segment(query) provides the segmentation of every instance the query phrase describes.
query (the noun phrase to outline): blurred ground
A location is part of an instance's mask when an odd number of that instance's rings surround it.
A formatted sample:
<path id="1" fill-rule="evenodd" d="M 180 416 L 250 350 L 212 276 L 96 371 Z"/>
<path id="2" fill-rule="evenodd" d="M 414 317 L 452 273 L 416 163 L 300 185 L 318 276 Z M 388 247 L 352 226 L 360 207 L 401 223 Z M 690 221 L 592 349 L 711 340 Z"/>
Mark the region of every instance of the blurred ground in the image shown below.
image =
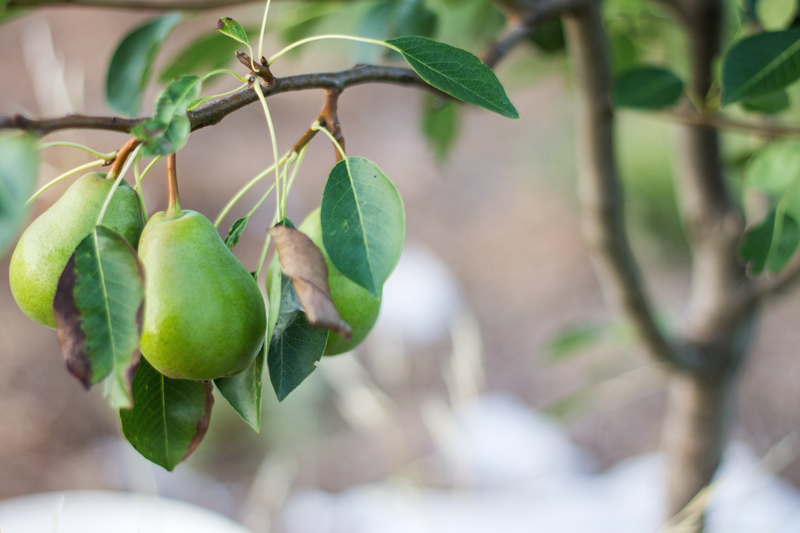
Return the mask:
<path id="1" fill-rule="evenodd" d="M 657 449 L 664 396 L 662 374 L 628 341 L 608 342 L 554 363 L 543 348 L 554 334 L 571 324 L 609 324 L 612 320 L 596 282 L 581 238 L 574 190 L 572 119 L 568 85 L 560 75 L 532 77 L 516 70 L 532 52 L 521 51 L 499 70 L 523 119 L 514 122 L 474 109 L 464 110 L 462 135 L 449 163 L 439 168 L 418 132 L 419 92 L 390 86 L 366 86 L 349 89 L 340 100 L 340 114 L 349 152 L 373 159 L 400 188 L 407 210 L 409 245 L 431 251 L 452 273 L 460 290 L 461 318 L 474 315 L 478 327 L 466 325 L 452 335 L 483 355 L 478 364 L 470 366 L 480 388 L 510 392 L 530 406 L 562 417 L 574 441 L 592 451 L 600 471 L 631 455 Z M 438 415 L 458 398 L 459 387 L 447 375 L 454 361 L 451 334 L 423 344 L 389 332 L 334 364 L 323 361 L 319 370 L 279 408 L 268 388 L 262 434 L 256 436 L 218 400 L 208 437 L 189 462 L 170 478 L 158 472 L 139 480 L 126 465 L 117 419 L 97 390 L 87 393 L 65 372 L 55 334 L 29 321 L 15 306 L 6 281 L 0 289 L 0 498 L 42 491 L 96 488 L 137 488 L 183 478 L 198 494 L 171 495 L 203 502 L 237 517 L 258 507 L 258 485 L 341 490 L 355 483 L 380 481 L 392 475 L 409 476 L 431 485 L 451 483 L 425 467 Z M 133 13 L 66 9 L 24 17 L 0 27 L 0 114 L 23 112 L 38 116 L 71 112 L 108 114 L 103 95 L 105 66 L 121 33 L 145 17 Z M 767 307 L 742 387 L 735 435 L 761 454 L 800 424 L 800 360 L 797 356 L 798 297 L 787 296 Z M 262 111 L 253 106 L 193 135 L 179 162 L 182 205 L 213 217 L 240 185 L 272 162 Z M 660 247 L 651 234 L 643 233 L 634 212 L 634 230 L 651 289 L 661 303 L 666 321 L 678 323 L 687 288 L 687 262 L 679 247 Z M 289 202 L 289 216 L 298 221 L 317 205 L 334 153 L 320 138 L 313 142 Z M 321 105 L 321 93 L 305 92 L 269 99 L 282 150 L 288 148 L 315 118 Z M 350 64 L 338 58 L 325 46 L 307 49 L 302 63 L 284 63 L 276 73 L 342 69 Z M 264 208 L 250 223 L 236 252 L 246 265 L 256 265 L 270 211 Z M 55 147 L 46 153 L 41 182 L 88 160 L 82 152 Z M 47 138 L 85 143 L 102 151 L 113 151 L 125 140 L 121 135 L 70 131 Z M 176 31 L 161 54 L 168 58 L 190 36 L 215 24 L 214 15 L 193 20 Z M 148 175 L 145 190 L 149 211 L 165 207 L 163 169 Z M 245 8 L 217 14 L 244 20 L 260 20 L 260 8 Z M 228 216 L 227 225 L 249 210 L 259 193 L 248 197 Z M 34 208 L 39 213 L 59 197 L 62 186 L 46 193 Z M 650 125 L 649 133 L 663 146 L 670 141 L 663 128 Z M 212 488 L 200 495 L 210 478 L 224 482 L 224 496 Z M 785 473 L 794 484 L 800 483 L 800 465 L 795 463 Z M 0 260 L 0 279 L 7 280 L 8 259 Z M 391 426 L 396 433 L 375 430 Z M 265 500 L 281 501 L 274 493 Z"/>

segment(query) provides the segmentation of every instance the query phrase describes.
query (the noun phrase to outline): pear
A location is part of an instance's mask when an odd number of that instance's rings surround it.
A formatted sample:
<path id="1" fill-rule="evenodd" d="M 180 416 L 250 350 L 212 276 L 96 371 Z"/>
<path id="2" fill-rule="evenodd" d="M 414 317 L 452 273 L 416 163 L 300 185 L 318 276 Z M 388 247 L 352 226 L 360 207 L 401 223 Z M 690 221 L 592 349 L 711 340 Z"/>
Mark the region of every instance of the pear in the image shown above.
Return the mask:
<path id="1" fill-rule="evenodd" d="M 60 199 L 34 221 L 21 236 L 12 256 L 10 264 L 10 286 L 14 297 L 22 311 L 36 322 L 55 329 L 53 302 L 59 278 L 69 259 L 78 245 L 94 228 L 99 214 L 114 183 L 103 173 L 90 173 L 79 178 L 64 194 Z M 143 225 L 139 198 L 124 180 L 115 193 L 101 223 L 120 233 L 132 246 L 136 247 Z"/>
<path id="2" fill-rule="evenodd" d="M 210 380 L 236 374 L 245 369 L 257 355 L 264 341 L 266 326 L 265 303 L 255 280 L 228 248 L 211 222 L 199 212 L 179 209 L 175 212 L 159 212 L 151 218 L 142 233 L 138 250 L 145 272 L 145 302 L 143 332 L 141 338 L 141 352 L 150 364 L 167 377 L 180 379 Z"/>
<path id="3" fill-rule="evenodd" d="M 375 297 L 368 291 L 339 272 L 331 261 L 325 249 L 322 238 L 321 219 L 319 208 L 308 215 L 297 229 L 306 234 L 322 252 L 327 265 L 329 274 L 328 279 L 332 299 L 342 319 L 352 327 L 352 337 L 350 342 L 335 332 L 329 332 L 324 355 L 337 355 L 353 349 L 364 340 L 376 322 L 380 309 L 381 299 Z"/>

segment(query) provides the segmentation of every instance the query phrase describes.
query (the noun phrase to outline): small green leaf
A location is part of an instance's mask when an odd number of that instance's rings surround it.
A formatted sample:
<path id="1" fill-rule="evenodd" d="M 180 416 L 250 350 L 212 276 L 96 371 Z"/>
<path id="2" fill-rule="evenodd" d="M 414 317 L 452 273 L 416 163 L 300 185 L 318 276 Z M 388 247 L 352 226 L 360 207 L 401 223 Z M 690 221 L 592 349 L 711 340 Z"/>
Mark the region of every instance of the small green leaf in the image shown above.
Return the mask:
<path id="1" fill-rule="evenodd" d="M 775 224 L 775 212 L 773 209 L 762 221 L 746 230 L 741 240 L 737 251 L 738 255 L 743 262 L 748 265 L 751 272 L 756 275 L 762 272 L 766 265 L 772 241 Z"/>
<path id="2" fill-rule="evenodd" d="M 280 309 L 268 349 L 267 362 L 269 369 L 270 379 L 278 400 L 282 401 L 316 369 L 316 364 L 321 358 L 327 342 L 328 330 L 312 328 L 308 323 L 300 305 L 289 278 L 281 273 L 281 293 Z"/>
<path id="3" fill-rule="evenodd" d="M 460 123 L 460 108 L 453 102 L 448 102 L 433 95 L 426 95 L 423 105 L 422 124 L 422 131 L 429 145 L 440 163 L 444 162 L 458 138 Z"/>
<path id="4" fill-rule="evenodd" d="M 186 76 L 174 81 L 159 95 L 154 116 L 145 122 L 134 127 L 132 132 L 136 137 L 144 142 L 143 155 L 148 156 L 160 155 L 162 156 L 177 152 L 186 144 L 191 128 L 187 112 L 188 105 L 197 98 L 200 91 L 200 78 L 196 76 Z"/>
<path id="5" fill-rule="evenodd" d="M 749 99 L 741 100 L 740 103 L 744 110 L 764 114 L 775 114 L 784 111 L 791 106 L 789 96 L 785 91 L 780 91 L 774 93 Z"/>
<path id="6" fill-rule="evenodd" d="M 374 296 L 379 297 L 384 283 L 400 258 L 405 236 L 405 216 L 402 198 L 394 185 L 374 163 L 362 157 L 348 157 L 334 166 L 325 185 L 321 206 L 321 221 L 324 246 L 333 264 L 342 274 L 371 292 Z"/>
<path id="7" fill-rule="evenodd" d="M 104 226 L 97 226 L 78 246 L 66 266 L 59 280 L 54 302 L 54 309 L 58 335 L 69 371 L 87 388 L 110 376 L 106 389 L 114 408 L 129 408 L 132 404 L 131 382 L 140 358 L 139 348 L 144 300 L 144 273 L 135 251 L 121 235 Z"/>
<path id="8" fill-rule="evenodd" d="M 611 56 L 614 74 L 619 74 L 627 71 L 635 67 L 639 59 L 640 53 L 636 43 L 627 33 L 620 31 L 615 31 L 609 35 L 611 51 Z"/>
<path id="9" fill-rule="evenodd" d="M 722 84 L 721 104 L 727 105 L 743 99 L 748 99 L 766 95 L 787 87 L 800 77 L 800 29 L 791 29 L 783 31 L 759 33 L 743 39 L 734 44 L 723 59 L 721 80 Z"/>
<path id="10" fill-rule="evenodd" d="M 203 35 L 194 40 L 179 53 L 172 60 L 161 72 L 159 76 L 159 81 L 165 84 L 182 76 L 193 74 L 200 75 L 223 68 L 233 61 L 239 45 L 226 36 L 216 32 Z"/>
<path id="11" fill-rule="evenodd" d="M 400 0 L 394 22 L 395 25 L 393 34 L 397 36 L 410 36 L 414 35 L 431 38 L 435 33 L 438 25 L 438 18 L 435 12 L 427 8 L 424 0 Z"/>
<path id="12" fill-rule="evenodd" d="M 791 25 L 797 15 L 797 5 L 796 0 L 760 0 L 755 5 L 755 10 L 758 20 L 764 29 L 769 30 L 781 30 L 785 29 Z"/>
<path id="13" fill-rule="evenodd" d="M 766 265 L 767 270 L 774 273 L 782 269 L 790 260 L 800 243 L 800 227 L 792 217 L 784 213 L 781 219 L 776 219 L 776 224 L 771 246 Z"/>
<path id="14" fill-rule="evenodd" d="M 164 41 L 181 19 L 180 13 L 171 13 L 149 21 L 130 32 L 119 44 L 111 60 L 107 74 L 106 93 L 108 102 L 114 111 L 125 116 L 135 116 L 139 112 L 142 94 L 148 83 L 155 58 Z"/>
<path id="15" fill-rule="evenodd" d="M 602 325 L 586 325 L 584 324 L 571 327 L 561 331 L 550 339 L 547 343 L 546 350 L 553 360 L 561 359 L 565 357 L 576 353 L 597 343 L 605 336 L 608 331 L 608 326 Z"/>
<path id="16" fill-rule="evenodd" d="M 455 47 L 420 36 L 406 36 L 384 41 L 400 52 L 414 71 L 425 81 L 434 87 L 460 100 L 489 110 L 510 118 L 519 118 L 519 114 L 508 98 L 503 87 L 491 69 L 482 63 L 480 59 L 468 52 Z"/>
<path id="17" fill-rule="evenodd" d="M 265 359 L 265 346 L 262 346 L 260 352 L 247 369 L 232 377 L 218 378 L 214 382 L 220 392 L 234 409 L 256 432 L 260 432 L 262 397 L 262 376 Z"/>
<path id="18" fill-rule="evenodd" d="M 240 43 L 250 47 L 249 41 L 247 33 L 239 23 L 231 18 L 226 17 L 219 20 L 218 23 L 217 30 L 224 35 Z"/>
<path id="19" fill-rule="evenodd" d="M 790 185 L 800 179 L 800 142 L 794 141 L 773 142 L 755 154 L 746 169 L 745 174 L 745 181 L 748 186 L 773 196 L 781 196 L 786 192 Z"/>
<path id="20" fill-rule="evenodd" d="M 232 250 L 238 243 L 248 221 L 248 217 L 244 217 L 235 221 L 231 227 L 228 236 L 224 240 L 225 244 Z"/>
<path id="21" fill-rule="evenodd" d="M 614 96 L 615 104 L 619 107 L 624 107 L 655 110 L 670 107 L 677 103 L 683 92 L 683 81 L 670 71 L 659 67 L 645 66 L 640 66 L 627 71 L 618 76 L 614 85 Z"/>
<path id="22" fill-rule="evenodd" d="M 537 25 L 530 38 L 533 43 L 542 51 L 549 54 L 561 52 L 565 49 L 565 38 L 562 23 L 560 17 Z"/>
<path id="23" fill-rule="evenodd" d="M 14 241 L 27 217 L 29 210 L 25 203 L 33 193 L 38 174 L 39 158 L 39 152 L 34 138 L 30 136 L 6 135 L 0 137 L 0 257 Z"/>
<path id="24" fill-rule="evenodd" d="M 210 382 L 167 378 L 154 369 L 146 360 L 142 359 L 133 382 L 133 392 L 134 404 L 132 409 L 119 411 L 123 434 L 138 452 L 150 461 L 171 471 L 194 451 L 205 435 L 209 425 L 211 412 L 214 403 L 213 386 Z"/>

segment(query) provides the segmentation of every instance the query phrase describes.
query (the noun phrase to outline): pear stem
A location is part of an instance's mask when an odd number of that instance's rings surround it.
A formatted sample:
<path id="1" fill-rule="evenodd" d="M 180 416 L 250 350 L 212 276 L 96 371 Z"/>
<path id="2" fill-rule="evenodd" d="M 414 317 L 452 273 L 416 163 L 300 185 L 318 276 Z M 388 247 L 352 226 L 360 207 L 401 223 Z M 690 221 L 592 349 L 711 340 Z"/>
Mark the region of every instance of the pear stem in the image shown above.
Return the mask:
<path id="1" fill-rule="evenodd" d="M 117 152 L 111 168 L 107 175 L 107 179 L 115 180 L 126 161 L 135 148 L 140 144 L 140 141 L 134 137 L 131 137 Z"/>
<path id="2" fill-rule="evenodd" d="M 167 168 L 168 190 L 168 203 L 167 214 L 178 217 L 182 214 L 179 197 L 177 178 L 177 169 L 176 154 L 174 153 L 167 156 L 166 163 Z"/>

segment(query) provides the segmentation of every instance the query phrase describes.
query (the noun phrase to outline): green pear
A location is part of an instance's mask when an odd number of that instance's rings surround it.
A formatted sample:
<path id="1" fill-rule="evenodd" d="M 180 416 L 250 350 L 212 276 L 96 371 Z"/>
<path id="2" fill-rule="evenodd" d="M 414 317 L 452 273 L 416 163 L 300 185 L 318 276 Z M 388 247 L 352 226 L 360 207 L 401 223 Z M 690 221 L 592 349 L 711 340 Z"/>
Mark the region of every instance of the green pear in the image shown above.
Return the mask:
<path id="1" fill-rule="evenodd" d="M 176 212 L 159 212 L 151 218 L 142 233 L 138 250 L 145 272 L 145 301 L 143 330 L 141 338 L 141 353 L 153 367 L 168 377 L 182 379 L 209 380 L 236 374 L 245 369 L 257 355 L 263 343 L 266 329 L 266 316 L 264 300 L 253 277 L 227 247 L 211 222 L 201 214 L 190 210 Z"/>
<path id="2" fill-rule="evenodd" d="M 324 247 L 322 235 L 320 209 L 319 208 L 308 215 L 297 229 L 307 235 L 322 252 L 329 271 L 328 281 L 332 299 L 342 319 L 352 327 L 352 340 L 348 341 L 335 332 L 329 332 L 324 355 L 337 355 L 353 349 L 364 340 L 376 322 L 379 312 L 381 302 L 380 298 L 376 298 L 367 290 L 340 273 L 332 263 Z"/>
<path id="3" fill-rule="evenodd" d="M 99 214 L 115 181 L 105 178 L 105 173 L 90 173 L 79 178 L 64 194 L 60 199 L 34 221 L 21 236 L 12 256 L 10 264 L 10 286 L 14 297 L 22 311 L 36 322 L 55 329 L 53 302 L 59 279 L 68 261 L 78 245 L 94 228 Z M 117 190 L 104 216 L 102 224 L 120 233 L 135 248 L 143 227 L 143 222 L 138 195 L 123 181 Z"/>

